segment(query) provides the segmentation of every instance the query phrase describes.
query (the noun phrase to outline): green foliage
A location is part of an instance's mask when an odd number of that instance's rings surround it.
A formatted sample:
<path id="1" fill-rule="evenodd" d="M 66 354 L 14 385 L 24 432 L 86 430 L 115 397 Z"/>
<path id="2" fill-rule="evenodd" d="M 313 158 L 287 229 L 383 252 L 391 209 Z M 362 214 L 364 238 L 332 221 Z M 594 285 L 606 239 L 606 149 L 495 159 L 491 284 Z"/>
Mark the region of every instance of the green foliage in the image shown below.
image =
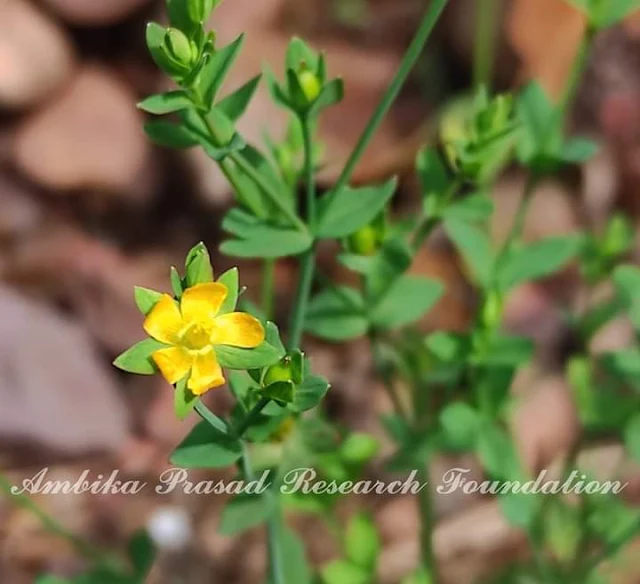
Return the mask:
<path id="1" fill-rule="evenodd" d="M 155 352 L 168 346 L 155 340 L 149 338 L 137 343 L 117 357 L 113 363 L 118 368 L 126 372 L 147 375 L 152 375 L 157 373 L 157 369 L 150 356 Z"/>
<path id="2" fill-rule="evenodd" d="M 224 468 L 236 462 L 242 456 L 242 444 L 238 439 L 214 427 L 206 421 L 202 421 L 194 428 L 183 442 L 174 451 L 170 458 L 172 464 L 185 468 Z"/>

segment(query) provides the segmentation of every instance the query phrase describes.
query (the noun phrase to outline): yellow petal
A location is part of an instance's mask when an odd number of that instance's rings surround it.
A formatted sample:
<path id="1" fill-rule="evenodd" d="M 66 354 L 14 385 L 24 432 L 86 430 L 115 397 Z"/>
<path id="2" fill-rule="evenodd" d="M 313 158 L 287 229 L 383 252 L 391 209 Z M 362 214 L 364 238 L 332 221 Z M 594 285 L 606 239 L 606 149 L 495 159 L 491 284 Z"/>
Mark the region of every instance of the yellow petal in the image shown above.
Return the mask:
<path id="1" fill-rule="evenodd" d="M 154 306 L 146 318 L 143 326 L 145 331 L 152 337 L 161 342 L 169 344 L 176 344 L 178 339 L 178 334 L 183 325 L 182 317 L 174 299 L 164 293 Z"/>
<path id="2" fill-rule="evenodd" d="M 169 347 L 171 348 L 162 349 L 153 353 L 152 357 L 164 378 L 171 384 L 177 383 L 180 379 L 184 378 L 192 367 L 193 359 L 188 352 L 178 347 Z"/>
<path id="3" fill-rule="evenodd" d="M 210 389 L 223 385 L 225 382 L 220 365 L 213 350 L 199 355 L 194 359 L 191 375 L 188 381 L 187 386 L 194 395 L 201 395 Z"/>
<path id="4" fill-rule="evenodd" d="M 211 336 L 211 340 L 214 345 L 229 345 L 242 348 L 255 348 L 263 342 L 265 337 L 265 332 L 261 323 L 254 317 L 246 313 L 235 312 L 216 317 L 213 323 L 213 327 Z"/>
<path id="5" fill-rule="evenodd" d="M 206 323 L 211 321 L 219 311 L 228 293 L 228 288 L 221 283 L 211 283 L 199 284 L 187 289 L 182 296 L 181 305 L 182 314 L 186 322 L 195 322 Z"/>

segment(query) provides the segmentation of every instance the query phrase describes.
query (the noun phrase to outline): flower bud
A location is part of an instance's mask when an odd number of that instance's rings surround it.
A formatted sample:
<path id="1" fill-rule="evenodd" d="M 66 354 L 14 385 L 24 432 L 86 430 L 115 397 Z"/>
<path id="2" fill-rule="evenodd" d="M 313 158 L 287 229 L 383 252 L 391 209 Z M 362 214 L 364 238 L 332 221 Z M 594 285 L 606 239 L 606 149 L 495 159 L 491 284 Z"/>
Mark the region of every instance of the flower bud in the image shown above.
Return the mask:
<path id="1" fill-rule="evenodd" d="M 351 235 L 348 239 L 347 246 L 350 252 L 360 255 L 368 256 L 374 254 L 379 247 L 378 236 L 375 227 L 368 225 Z"/>
<path id="2" fill-rule="evenodd" d="M 290 357 L 286 356 L 282 360 L 268 368 L 263 379 L 263 385 L 266 386 L 279 382 L 288 382 L 293 380 L 293 369 L 291 359 Z"/>
<path id="3" fill-rule="evenodd" d="M 189 18 L 195 23 L 203 23 L 208 20 L 213 10 L 217 4 L 217 0 L 188 0 L 188 6 Z"/>
<path id="4" fill-rule="evenodd" d="M 298 71 L 297 75 L 300 86 L 306 98 L 309 102 L 313 102 L 319 96 L 322 86 L 320 81 L 316 74 L 305 66 L 304 66 Z"/>
<path id="5" fill-rule="evenodd" d="M 494 291 L 489 293 L 489 294 L 485 300 L 482 310 L 482 322 L 485 327 L 491 330 L 495 329 L 500 325 L 503 316 L 504 304 L 502 296 Z"/>
<path id="6" fill-rule="evenodd" d="M 165 49 L 168 55 L 174 59 L 178 63 L 188 69 L 193 63 L 197 56 L 191 43 L 185 34 L 180 30 L 173 28 L 168 28 L 165 38 Z"/>
<path id="7" fill-rule="evenodd" d="M 603 253 L 610 257 L 615 257 L 625 253 L 629 250 L 633 243 L 634 237 L 634 231 L 633 226 L 629 220 L 621 214 L 617 214 L 611 218 L 607 226 L 603 240 Z"/>
<path id="8" fill-rule="evenodd" d="M 364 464 L 371 460 L 376 455 L 379 450 L 379 443 L 374 437 L 364 433 L 354 433 L 347 437 L 341 446 L 340 451 L 342 459 L 349 463 L 356 464 Z"/>

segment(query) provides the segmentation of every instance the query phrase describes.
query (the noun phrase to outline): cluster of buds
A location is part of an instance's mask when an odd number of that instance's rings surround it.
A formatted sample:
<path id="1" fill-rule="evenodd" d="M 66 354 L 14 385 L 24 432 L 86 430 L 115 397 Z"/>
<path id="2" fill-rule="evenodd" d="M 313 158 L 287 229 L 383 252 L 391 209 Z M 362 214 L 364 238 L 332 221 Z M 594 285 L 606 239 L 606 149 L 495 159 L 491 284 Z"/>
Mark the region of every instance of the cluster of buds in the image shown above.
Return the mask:
<path id="1" fill-rule="evenodd" d="M 453 104 L 445 114 L 441 126 L 441 138 L 447 159 L 453 171 L 472 183 L 485 184 L 493 179 L 504 167 L 508 162 L 515 146 L 515 110 L 512 95 L 499 95 L 490 100 L 486 91 L 481 90 L 470 105 L 467 98 Z"/>

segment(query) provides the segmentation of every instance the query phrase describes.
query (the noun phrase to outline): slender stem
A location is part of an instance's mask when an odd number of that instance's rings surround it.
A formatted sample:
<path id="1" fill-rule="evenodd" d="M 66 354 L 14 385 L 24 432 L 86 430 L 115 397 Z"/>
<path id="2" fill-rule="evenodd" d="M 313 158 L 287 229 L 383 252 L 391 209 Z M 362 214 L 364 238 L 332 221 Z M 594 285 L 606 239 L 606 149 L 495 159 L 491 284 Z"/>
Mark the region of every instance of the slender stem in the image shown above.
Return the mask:
<path id="1" fill-rule="evenodd" d="M 312 285 L 315 268 L 315 243 L 302 257 L 300 267 L 300 275 L 290 327 L 288 344 L 290 349 L 298 348 L 301 342 L 304 325 L 304 321 Z M 313 148 L 309 119 L 301 119 L 303 135 L 304 151 L 304 177 L 306 188 L 307 216 L 309 225 L 313 228 L 316 217 L 316 199 L 315 176 L 313 160 Z"/>
<path id="2" fill-rule="evenodd" d="M 264 397 L 252 408 L 239 426 L 236 430 L 236 435 L 241 439 L 247 431 L 257 420 L 260 416 L 265 407 L 271 402 L 270 398 Z"/>
<path id="3" fill-rule="evenodd" d="M 434 551 L 433 538 L 435 523 L 432 495 L 431 489 L 427 486 L 420 491 L 418 495 L 418 503 L 421 522 L 420 541 L 421 560 L 423 568 L 428 575 L 428 581 L 434 584 L 439 582 L 437 564 Z M 425 484 L 430 485 L 430 474 L 427 461 L 423 469 L 419 469 L 418 480 L 421 484 Z"/>
<path id="4" fill-rule="evenodd" d="M 261 294 L 261 306 L 263 314 L 266 320 L 271 320 L 273 317 L 274 293 L 275 275 L 275 268 L 276 262 L 272 259 L 267 259 L 263 262 L 262 271 Z"/>
<path id="5" fill-rule="evenodd" d="M 582 78 L 587 66 L 591 47 L 596 34 L 597 30 L 588 25 L 583 36 L 575 59 L 574 60 L 559 106 L 559 114 L 561 118 L 566 116 L 575 99 Z"/>
<path id="6" fill-rule="evenodd" d="M 421 54 L 424 46 L 449 0 L 434 0 L 430 2 L 429 7 L 410 46 L 405 54 L 397 72 L 389 87 L 382 98 L 353 151 L 334 187 L 334 191 L 338 191 L 348 184 L 359 161 L 388 111 L 399 94 L 401 89 Z"/>
<path id="7" fill-rule="evenodd" d="M 483 86 L 489 90 L 491 85 L 492 75 L 495 53 L 495 38 L 498 16 L 499 0 L 476 0 L 476 22 L 477 26 L 476 30 L 474 72 L 474 84 L 476 88 Z"/>
<path id="8" fill-rule="evenodd" d="M 384 362 L 380 342 L 374 332 L 370 332 L 368 336 L 373 353 L 374 364 L 377 372 L 383 382 L 383 385 L 393 405 L 397 415 L 405 421 L 409 421 L 409 415 L 406 411 L 401 399 L 397 391 L 391 374 Z"/>

